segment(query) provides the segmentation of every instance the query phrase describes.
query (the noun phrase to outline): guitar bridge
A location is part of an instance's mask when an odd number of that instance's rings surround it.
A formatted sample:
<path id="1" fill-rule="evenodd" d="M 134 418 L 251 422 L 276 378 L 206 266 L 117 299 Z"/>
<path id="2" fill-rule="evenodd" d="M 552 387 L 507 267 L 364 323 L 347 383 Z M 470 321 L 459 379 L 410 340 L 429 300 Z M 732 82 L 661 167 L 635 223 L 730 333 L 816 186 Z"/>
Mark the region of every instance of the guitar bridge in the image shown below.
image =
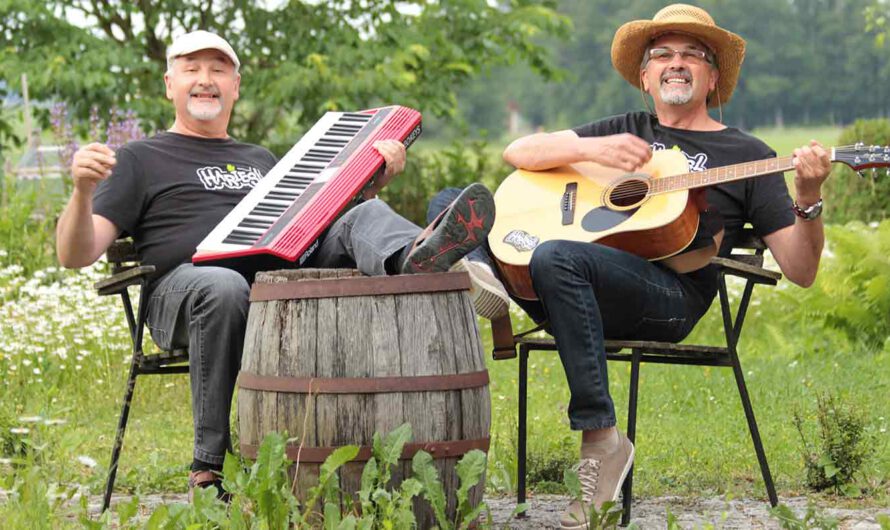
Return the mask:
<path id="1" fill-rule="evenodd" d="M 578 184 L 574 182 L 566 184 L 564 193 L 562 197 L 561 205 L 562 215 L 562 225 L 565 226 L 574 224 L 574 220 L 576 207 L 577 193 Z"/>

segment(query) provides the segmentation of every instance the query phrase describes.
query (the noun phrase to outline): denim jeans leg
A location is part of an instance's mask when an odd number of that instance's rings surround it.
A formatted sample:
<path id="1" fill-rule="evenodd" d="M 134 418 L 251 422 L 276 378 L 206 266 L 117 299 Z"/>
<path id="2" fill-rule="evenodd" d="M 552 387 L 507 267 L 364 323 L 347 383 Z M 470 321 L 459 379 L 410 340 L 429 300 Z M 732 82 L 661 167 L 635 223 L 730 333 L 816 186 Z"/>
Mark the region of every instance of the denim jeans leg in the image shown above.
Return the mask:
<path id="1" fill-rule="evenodd" d="M 421 232 L 420 228 L 394 211 L 383 200 L 373 199 L 354 207 L 334 222 L 321 241 L 318 251 L 308 260 L 305 266 L 322 268 L 355 267 L 367 275 L 386 275 L 385 263 L 388 258 L 410 245 Z"/>
<path id="2" fill-rule="evenodd" d="M 629 338 L 647 340 L 680 340 L 687 334 L 703 311 L 700 299 L 695 293 L 688 292 L 679 276 L 665 268 L 628 253 L 596 244 L 566 241 L 547 241 L 534 250 L 530 266 L 533 285 L 548 317 L 550 330 L 555 338 L 570 390 L 569 419 L 573 430 L 589 430 L 605 428 L 616 425 L 614 405 L 609 392 L 604 340 Z"/>
<path id="3" fill-rule="evenodd" d="M 149 300 L 148 311 L 148 325 L 153 339 L 163 349 L 188 347 L 194 430 L 194 458 L 212 464 L 221 465 L 230 446 L 230 415 L 232 398 L 241 358 L 249 304 L 249 284 L 240 274 L 229 269 L 217 267 L 195 267 L 190 264 L 183 264 L 164 276 L 156 285 Z"/>

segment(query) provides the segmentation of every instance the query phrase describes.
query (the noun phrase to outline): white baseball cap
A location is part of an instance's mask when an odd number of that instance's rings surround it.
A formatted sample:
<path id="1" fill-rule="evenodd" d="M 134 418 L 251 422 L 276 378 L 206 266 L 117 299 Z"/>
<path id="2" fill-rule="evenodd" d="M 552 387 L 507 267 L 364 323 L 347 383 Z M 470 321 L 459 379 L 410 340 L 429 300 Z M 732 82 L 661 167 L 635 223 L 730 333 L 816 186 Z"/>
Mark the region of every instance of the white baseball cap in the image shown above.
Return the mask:
<path id="1" fill-rule="evenodd" d="M 215 49 L 224 53 L 233 63 L 237 72 L 240 66 L 240 62 L 235 52 L 229 43 L 224 39 L 218 35 L 204 30 L 197 30 L 180 36 L 168 47 L 166 56 L 168 63 L 177 57 L 190 54 L 200 50 L 209 49 Z"/>

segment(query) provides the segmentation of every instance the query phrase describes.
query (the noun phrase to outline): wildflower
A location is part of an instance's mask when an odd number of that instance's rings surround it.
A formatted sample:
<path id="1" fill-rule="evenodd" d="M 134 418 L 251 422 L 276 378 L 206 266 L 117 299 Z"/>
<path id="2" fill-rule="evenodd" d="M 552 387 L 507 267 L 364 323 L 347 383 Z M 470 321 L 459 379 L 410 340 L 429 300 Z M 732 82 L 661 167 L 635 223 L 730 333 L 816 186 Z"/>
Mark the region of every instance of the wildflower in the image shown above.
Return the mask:
<path id="1" fill-rule="evenodd" d="M 10 431 L 13 434 L 29 434 L 31 429 L 22 427 L 17 427 L 15 428 L 11 428 Z"/>
<path id="2" fill-rule="evenodd" d="M 40 416 L 23 416 L 18 418 L 19 421 L 23 423 L 37 423 L 43 421 L 43 418 Z"/>
<path id="3" fill-rule="evenodd" d="M 88 467 L 93 468 L 97 466 L 97 462 L 89 456 L 82 455 L 77 456 L 77 461 L 83 465 Z"/>

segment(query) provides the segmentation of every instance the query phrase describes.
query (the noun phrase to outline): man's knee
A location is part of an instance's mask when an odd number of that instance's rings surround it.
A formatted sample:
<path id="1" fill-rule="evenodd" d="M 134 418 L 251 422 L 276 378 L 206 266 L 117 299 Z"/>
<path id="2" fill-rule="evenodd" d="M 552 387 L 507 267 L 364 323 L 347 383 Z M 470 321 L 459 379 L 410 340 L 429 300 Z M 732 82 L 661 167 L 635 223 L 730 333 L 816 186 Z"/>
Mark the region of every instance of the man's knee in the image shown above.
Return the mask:
<path id="1" fill-rule="evenodd" d="M 245 278 L 239 273 L 230 269 L 219 267 L 207 267 L 201 278 L 199 287 L 200 301 L 211 306 L 215 309 L 224 311 L 229 310 L 245 313 L 249 303 L 250 287 Z"/>
<path id="2" fill-rule="evenodd" d="M 392 212 L 391 208 L 383 200 L 376 198 L 366 201 L 350 209 L 343 217 L 346 220 L 352 223 L 362 219 L 372 218 L 377 216 L 384 212 Z"/>

